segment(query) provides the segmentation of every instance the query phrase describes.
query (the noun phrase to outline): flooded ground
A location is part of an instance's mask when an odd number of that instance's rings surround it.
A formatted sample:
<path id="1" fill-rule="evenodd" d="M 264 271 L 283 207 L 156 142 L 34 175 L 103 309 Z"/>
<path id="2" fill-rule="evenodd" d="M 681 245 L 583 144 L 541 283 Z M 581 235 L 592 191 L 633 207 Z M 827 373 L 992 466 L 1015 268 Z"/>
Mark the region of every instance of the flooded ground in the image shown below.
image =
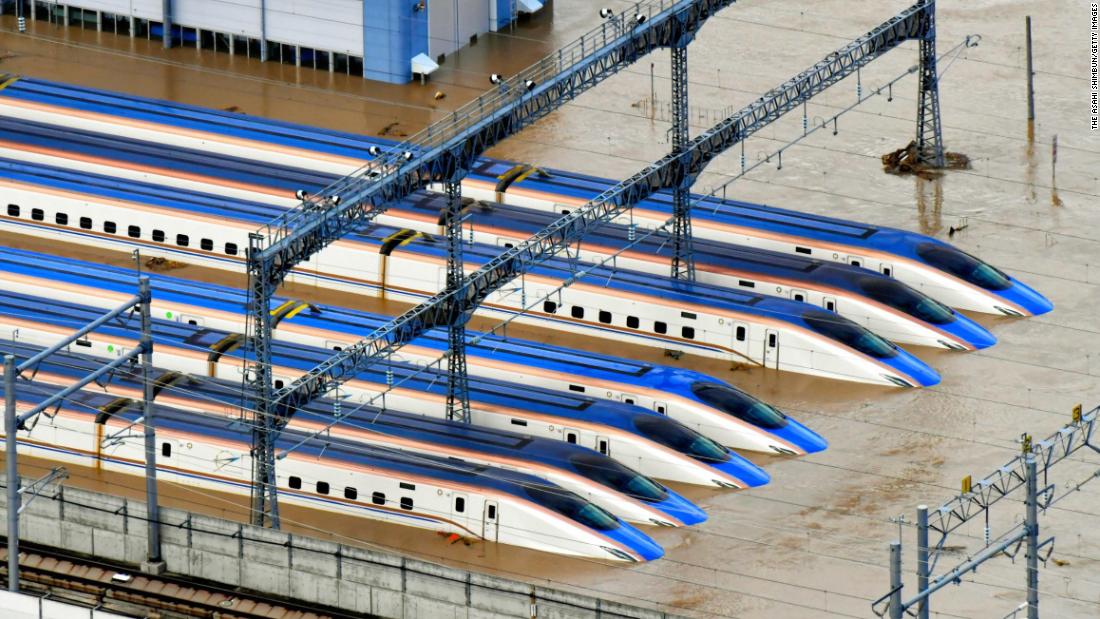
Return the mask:
<path id="1" fill-rule="evenodd" d="M 917 392 L 862 388 L 756 370 L 732 372 L 721 364 L 685 358 L 681 363 L 721 376 L 785 408 L 829 438 L 830 450 L 807 458 L 768 461 L 772 485 L 739 494 L 682 489 L 707 509 L 711 520 L 697 528 L 653 532 L 669 554 L 658 562 L 626 568 L 549 557 L 512 549 L 448 545 L 438 537 L 306 513 L 288 514 L 288 524 L 307 532 L 323 521 L 328 535 L 577 589 L 692 616 L 762 618 L 870 617 L 870 601 L 888 591 L 887 543 L 898 535 L 897 515 L 913 521 L 916 504 L 938 505 L 956 492 L 964 475 L 984 476 L 1015 455 L 1021 432 L 1045 437 L 1068 420 L 1073 403 L 1100 404 L 1100 211 L 1100 140 L 1089 128 L 1089 5 L 1080 1 L 946 0 L 939 2 L 940 52 L 953 48 L 967 34 L 982 34 L 981 45 L 943 63 L 942 102 L 946 146 L 973 158 L 973 169 L 932 181 L 884 175 L 878 156 L 908 143 L 913 132 L 916 84 L 912 76 L 898 83 L 891 101 L 878 96 L 838 119 L 836 136 L 830 127 L 784 152 L 781 170 L 775 158 L 729 187 L 729 196 L 923 231 L 984 257 L 1044 292 L 1057 306 L 1052 314 L 1023 321 L 976 316 L 1000 338 L 996 347 L 969 355 L 916 351 L 943 373 L 943 384 Z M 596 23 L 593 5 L 583 0 L 555 0 L 552 13 L 450 58 L 430 84 L 398 87 L 187 49 L 163 53 L 147 42 L 35 25 L 34 38 L 16 37 L 11 17 L 0 20 L 0 69 L 372 134 L 394 123 L 408 133 L 483 89 L 487 72 L 511 70 Z M 726 9 L 707 24 L 688 54 L 697 131 L 724 107 L 741 106 L 907 5 L 903 2 L 746 0 Z M 651 60 L 659 109 L 668 99 L 668 54 L 647 57 L 490 154 L 622 178 L 667 152 L 667 124 L 649 120 L 639 102 L 651 95 Z M 1042 536 L 1058 536 L 1053 558 L 1040 572 L 1044 617 L 1100 617 L 1100 483 L 1095 482 L 1045 512 Z M 941 617 L 1004 617 L 1025 600 L 1022 555 L 1015 564 L 1000 558 L 935 597 L 932 609 Z M 803 131 L 800 112 L 749 139 L 743 153 L 750 166 Z M 905 72 L 917 59 L 911 43 L 863 69 L 858 81 L 864 94 Z M 853 76 L 815 100 L 805 109 L 811 126 L 855 102 L 857 81 Z M 1037 102 L 1033 141 L 1028 137 L 1023 17 L 1033 11 Z M 952 536 L 936 570 L 945 570 L 981 546 L 982 524 L 975 521 Z M 1049 477 L 1064 491 L 1100 467 L 1100 456 L 1080 453 Z M 715 161 L 695 186 L 704 191 L 741 172 L 740 149 Z M 990 523 L 995 534 L 1023 518 L 1023 505 L 1013 499 L 997 505 Z M 913 527 L 903 524 L 906 574 L 915 565 Z M 599 349 L 600 341 L 567 341 L 523 329 L 524 336 Z M 135 58 L 134 52 L 152 46 L 156 59 Z M 1058 148 L 1055 188 L 1051 147 L 1056 135 Z M 224 278 L 187 269 L 187 276 Z"/>

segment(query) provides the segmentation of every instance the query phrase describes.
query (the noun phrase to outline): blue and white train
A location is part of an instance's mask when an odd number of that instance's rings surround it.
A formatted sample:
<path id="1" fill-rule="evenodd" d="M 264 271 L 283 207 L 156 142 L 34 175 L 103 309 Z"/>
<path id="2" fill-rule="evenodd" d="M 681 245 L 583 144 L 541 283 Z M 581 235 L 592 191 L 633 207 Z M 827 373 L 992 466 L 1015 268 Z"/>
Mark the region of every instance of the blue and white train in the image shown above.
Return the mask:
<path id="1" fill-rule="evenodd" d="M 664 414 L 729 447 L 787 455 L 813 453 L 827 448 L 825 439 L 782 412 L 716 378 L 688 369 L 671 367 L 500 336 L 469 333 L 470 338 L 484 336 L 484 341 L 467 347 L 468 371 L 473 375 L 624 402 Z M 0 248 L 0 288 L 12 292 L 110 309 L 123 302 L 132 292 L 136 274 L 131 270 L 16 249 Z M 151 273 L 153 313 L 160 318 L 233 332 L 244 332 L 247 294 L 242 290 Z M 278 340 L 331 349 L 349 345 L 388 322 L 390 317 L 340 307 L 275 299 L 276 316 L 274 335 Z M 448 348 L 447 333 L 434 329 L 400 350 L 397 358 L 416 364 L 432 363 Z"/>
<path id="2" fill-rule="evenodd" d="M 471 378 L 469 387 L 472 422 L 482 427 L 514 431 L 590 447 L 644 474 L 673 481 L 724 488 L 742 488 L 762 485 L 770 481 L 767 473 L 743 457 L 668 417 L 629 405 L 487 379 Z M 156 319 L 153 324 L 154 362 L 162 369 L 240 382 L 249 352 L 240 348 L 245 338 L 238 334 Z M 440 417 L 445 414 L 446 380 L 438 370 L 418 374 L 415 366 L 395 363 L 374 366 L 341 386 L 338 395 L 343 407 L 365 404 L 392 385 L 381 404 L 392 410 Z M 0 291 L 0 336 L 34 346 L 48 346 L 100 314 L 99 310 L 80 305 Z M 74 350 L 102 357 L 113 357 L 137 345 L 139 331 L 135 316 L 121 324 L 106 325 L 79 342 Z M 281 342 L 273 345 L 273 372 L 277 388 L 319 364 L 330 352 L 323 349 Z M 332 430 L 337 434 L 343 431 L 339 425 Z"/>
<path id="3" fill-rule="evenodd" d="M 696 238 L 732 243 L 859 266 L 891 276 L 952 307 L 998 315 L 1025 316 L 1042 314 L 1053 309 L 1050 301 L 1025 284 L 976 257 L 932 237 L 906 231 L 745 202 L 694 195 L 693 232 Z M 60 83 L 12 76 L 0 93 L 0 115 L 185 147 L 334 174 L 349 174 L 371 158 L 369 148 L 395 146 L 388 140 Z M 537 170 L 529 166 L 484 158 L 462 184 L 465 196 L 557 213 L 571 211 L 613 185 L 614 181 L 561 170 Z M 661 226 L 671 215 L 671 195 L 664 191 L 637 205 L 632 212 L 632 221 L 643 227 Z"/>
<path id="4" fill-rule="evenodd" d="M 697 282 L 805 301 L 838 313 L 895 342 L 973 351 L 993 345 L 995 338 L 977 323 L 896 279 L 874 271 L 806 257 L 697 239 L 693 248 Z M 290 208 L 298 204 L 297 191 L 316 192 L 338 180 L 339 176 L 227 156 L 26 121 L 0 118 L 1 153 L 29 161 L 241 198 Z M 636 236 L 631 227 L 609 224 L 589 233 L 577 248 L 577 257 L 584 262 L 599 262 L 618 252 L 614 264 L 621 268 L 664 275 L 668 270 L 672 248 L 663 236 L 638 241 L 629 251 L 618 251 Z M 550 225 L 560 215 L 480 201 L 465 208 L 464 228 L 475 242 L 509 248 Z M 432 233 L 444 233 L 437 200 L 422 192 L 392 206 L 377 222 Z"/>
<path id="5" fill-rule="evenodd" d="M 632 523 L 672 527 L 694 525 L 706 520 L 705 512 L 674 491 L 598 452 L 581 446 L 504 430 L 489 429 L 454 421 L 368 407 L 347 408 L 336 435 L 351 441 L 414 453 L 421 453 L 521 472 L 550 481 Z M 154 392 L 158 404 L 220 417 L 240 416 L 241 384 L 155 369 L 157 383 Z M 34 379 L 66 386 L 100 368 L 106 360 L 61 350 L 39 365 Z M 334 401 L 321 399 L 296 412 L 293 427 L 304 432 L 324 433 L 333 420 Z M 124 368 L 113 374 L 111 381 L 90 389 L 137 401 L 144 397 L 139 372 Z M 0 340 L 0 353 L 27 359 L 43 349 L 14 342 Z"/>
<path id="6" fill-rule="evenodd" d="M 649 561 L 663 556 L 663 549 L 647 535 L 593 503 L 547 481 L 518 472 L 429 455 L 405 453 L 332 437 L 318 438 L 290 428 L 277 437 L 276 448 L 287 456 L 280 460 L 276 479 L 281 503 L 343 514 L 559 554 L 619 562 Z M 63 400 L 53 416 L 42 415 L 32 429 L 17 433 L 21 453 L 60 463 L 92 467 L 137 477 L 144 476 L 145 449 L 142 434 L 130 430 L 141 421 L 141 407 L 121 407 L 117 396 L 80 390 Z M 248 495 L 251 487 L 251 430 L 233 417 L 211 416 L 154 404 L 159 448 L 157 463 L 159 479 L 198 489 Z M 27 410 L 63 387 L 43 382 L 19 381 L 16 392 L 17 411 Z"/>
<path id="7" fill-rule="evenodd" d="M 515 320 L 618 342 L 627 342 L 836 379 L 904 387 L 919 387 L 939 383 L 939 375 L 925 363 L 865 328 L 836 314 L 806 303 L 622 270 L 587 268 L 587 278 L 559 291 L 560 284 L 577 276 L 574 263 L 551 259 L 516 280 L 516 287 L 498 290 L 479 307 L 483 315 L 512 317 L 523 308 L 530 309 Z M 32 235 L 117 250 L 141 249 L 143 254 L 240 272 L 249 235 L 258 225 L 271 220 L 281 209 L 267 205 L 30 163 L 0 159 L 0 188 L 9 204 L 0 215 L 0 228 Z M 437 293 L 445 283 L 446 249 L 431 236 L 374 224 L 359 234 L 344 237 L 292 271 L 288 280 L 417 302 Z M 466 249 L 467 269 L 494 258 L 499 248 L 472 244 Z"/>

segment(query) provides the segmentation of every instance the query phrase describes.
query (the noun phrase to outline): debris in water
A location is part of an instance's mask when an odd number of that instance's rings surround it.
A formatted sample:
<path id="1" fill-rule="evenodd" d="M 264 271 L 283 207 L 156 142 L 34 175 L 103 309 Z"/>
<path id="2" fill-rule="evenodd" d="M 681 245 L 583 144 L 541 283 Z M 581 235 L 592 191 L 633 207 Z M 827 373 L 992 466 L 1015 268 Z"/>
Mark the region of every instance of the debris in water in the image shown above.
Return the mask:
<path id="1" fill-rule="evenodd" d="M 155 272 L 163 272 L 182 268 L 187 265 L 184 263 L 178 262 L 159 257 L 148 258 L 144 263 L 145 267 Z"/>
<path id="2" fill-rule="evenodd" d="M 971 168 L 969 157 L 961 153 L 945 152 L 945 167 L 937 168 L 919 161 L 918 154 L 915 141 L 911 141 L 907 146 L 882 156 L 882 162 L 887 173 L 901 175 L 914 174 L 924 179 L 931 180 L 942 176 L 942 170 L 963 170 Z"/>
<path id="3" fill-rule="evenodd" d="M 442 91 L 436 91 L 434 95 L 434 100 L 439 100 L 443 99 L 448 95 Z"/>
<path id="4" fill-rule="evenodd" d="M 396 121 L 385 126 L 382 130 L 378 132 L 378 136 L 406 137 L 409 135 L 400 126 L 400 122 Z"/>

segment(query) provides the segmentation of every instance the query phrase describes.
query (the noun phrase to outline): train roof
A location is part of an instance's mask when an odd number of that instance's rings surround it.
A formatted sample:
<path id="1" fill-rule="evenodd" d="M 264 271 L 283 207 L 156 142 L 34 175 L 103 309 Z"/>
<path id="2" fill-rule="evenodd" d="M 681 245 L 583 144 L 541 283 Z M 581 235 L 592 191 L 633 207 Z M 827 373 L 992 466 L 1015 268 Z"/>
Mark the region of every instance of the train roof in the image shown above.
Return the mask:
<path id="1" fill-rule="evenodd" d="M 471 400 L 504 406 L 527 412 L 543 413 L 596 423 L 636 433 L 634 422 L 641 417 L 670 421 L 667 417 L 630 405 L 494 379 L 471 376 L 468 380 Z M 78 328 L 102 315 L 102 310 L 65 302 L 44 299 L 0 290 L 0 312 L 30 320 L 41 321 Z M 234 334 L 228 332 L 153 318 L 153 345 L 169 346 L 211 353 L 211 346 Z M 358 375 L 362 379 L 381 384 L 387 382 L 386 370 L 393 370 L 393 382 L 403 382 L 408 389 L 444 395 L 448 384 L 437 370 L 422 371 L 418 366 L 396 362 L 381 362 Z M 331 350 L 283 342 L 273 342 L 274 363 L 307 371 L 331 356 Z M 139 317 L 129 316 L 99 328 L 96 332 L 136 341 Z M 251 356 L 243 346 L 232 354 Z"/>
<path id="2" fill-rule="evenodd" d="M 581 455 L 589 457 L 608 458 L 590 449 L 575 444 L 428 416 L 352 404 L 348 404 L 342 411 L 346 416 L 341 425 L 353 429 L 360 429 L 452 447 L 539 461 L 560 468 L 575 470 L 570 457 Z M 188 384 L 169 395 L 237 407 L 241 402 L 241 384 L 208 377 L 189 377 Z M 69 351 L 60 351 L 40 364 L 39 371 L 77 377 L 87 375 L 102 365 L 102 360 Z M 324 423 L 331 422 L 337 400 L 322 398 L 309 403 L 299 414 Z M 0 351 L 22 358 L 27 358 L 43 349 L 18 342 L 0 341 Z M 113 381 L 135 390 L 141 390 L 140 378 L 119 372 Z M 164 370 L 156 370 L 158 376 L 165 374 Z"/>
<path id="3" fill-rule="evenodd" d="M 322 462 L 387 470 L 396 475 L 402 474 L 433 478 L 443 482 L 455 482 L 504 491 L 527 500 L 532 500 L 521 488 L 527 486 L 551 488 L 563 494 L 572 494 L 553 483 L 529 474 L 468 462 L 460 459 L 407 452 L 392 448 L 371 445 L 329 436 L 319 437 L 307 432 L 285 428 L 277 438 L 276 449 L 282 451 L 293 449 L 297 453 Z M 242 452 L 247 452 L 251 443 L 251 429 L 248 423 L 241 420 L 189 411 L 154 403 L 157 429 L 187 435 L 197 435 L 240 443 Z M 61 406 L 77 413 L 96 414 L 113 409 L 119 398 L 110 394 L 91 391 L 79 391 L 67 397 Z M 27 403 L 39 403 L 63 387 L 37 381 L 17 383 L 18 400 Z M 112 416 L 136 424 L 142 416 L 141 407 L 131 406 L 114 412 Z"/>
<path id="4" fill-rule="evenodd" d="M 0 97 L 10 97 L 109 115 L 287 146 L 348 157 L 365 162 L 372 159 L 368 151 L 370 146 L 390 147 L 398 143 L 389 140 L 274 120 L 32 78 L 20 78 L 0 92 Z M 918 242 L 932 240 L 927 236 L 901 230 L 752 203 L 693 194 L 692 198 L 697 206 L 692 215 L 700 219 L 751 221 L 762 228 L 874 248 L 915 256 L 911 247 L 896 246 L 901 241 Z M 570 196 L 587 199 L 614 185 L 612 180 L 563 170 L 547 169 L 548 177 L 533 175 L 520 182 L 534 187 L 546 187 Z M 514 167 L 515 163 L 482 157 L 472 172 L 494 183 L 500 174 Z M 660 191 L 641 203 L 671 207 L 671 191 Z"/>
<path id="5" fill-rule="evenodd" d="M 579 269 L 587 274 L 583 283 L 657 298 L 664 302 L 673 301 L 696 305 L 705 304 L 718 312 L 742 313 L 789 322 L 803 328 L 809 328 L 801 316 L 808 306 L 804 303 L 695 282 L 688 282 L 659 275 L 573 263 L 564 259 L 552 258 L 529 270 L 529 274 L 542 275 L 564 280 L 574 277 Z M 151 204 L 188 212 L 198 212 L 218 217 L 234 217 L 262 225 L 286 210 L 279 207 L 107 176 L 0 158 L 0 176 L 70 191 Z M 434 256 L 441 260 L 446 258 L 446 247 L 433 236 L 422 235 L 395 249 L 393 253 L 403 252 Z M 381 248 L 387 238 L 401 231 L 398 227 L 372 224 L 359 233 L 345 237 Z M 483 263 L 497 257 L 501 248 L 471 243 L 465 249 L 466 260 Z M 425 198 L 443 203 L 445 197 L 436 195 Z"/>

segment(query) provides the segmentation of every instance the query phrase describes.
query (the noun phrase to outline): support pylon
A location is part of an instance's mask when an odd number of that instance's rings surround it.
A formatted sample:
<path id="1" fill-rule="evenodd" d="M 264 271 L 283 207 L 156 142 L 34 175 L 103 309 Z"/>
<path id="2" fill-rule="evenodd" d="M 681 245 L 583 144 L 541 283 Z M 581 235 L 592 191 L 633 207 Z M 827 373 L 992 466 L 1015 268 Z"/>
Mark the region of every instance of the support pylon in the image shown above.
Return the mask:
<path id="1" fill-rule="evenodd" d="M 927 22 L 924 34 L 919 43 L 919 83 L 916 137 L 916 144 L 919 160 L 923 163 L 939 168 L 944 167 L 945 163 L 941 124 L 936 51 L 935 0 L 927 0 L 928 9 L 923 15 Z"/>
<path id="2" fill-rule="evenodd" d="M 460 307 L 451 312 L 448 328 L 448 379 L 447 418 L 470 423 L 467 368 L 465 345 L 465 332 L 466 316 Z M 462 286 L 465 280 L 463 253 L 461 184 L 459 180 L 452 180 L 445 184 L 447 200 L 446 231 L 448 242 L 448 266 L 446 286 L 448 291 L 455 290 Z"/>
<path id="3" fill-rule="evenodd" d="M 673 278 L 694 281 L 695 275 L 692 239 L 690 191 L 691 178 L 683 178 L 673 190 L 673 251 L 671 274 Z M 672 154 L 683 154 L 689 139 L 688 70 L 687 59 L 687 41 L 671 47 L 672 85 Z"/>

